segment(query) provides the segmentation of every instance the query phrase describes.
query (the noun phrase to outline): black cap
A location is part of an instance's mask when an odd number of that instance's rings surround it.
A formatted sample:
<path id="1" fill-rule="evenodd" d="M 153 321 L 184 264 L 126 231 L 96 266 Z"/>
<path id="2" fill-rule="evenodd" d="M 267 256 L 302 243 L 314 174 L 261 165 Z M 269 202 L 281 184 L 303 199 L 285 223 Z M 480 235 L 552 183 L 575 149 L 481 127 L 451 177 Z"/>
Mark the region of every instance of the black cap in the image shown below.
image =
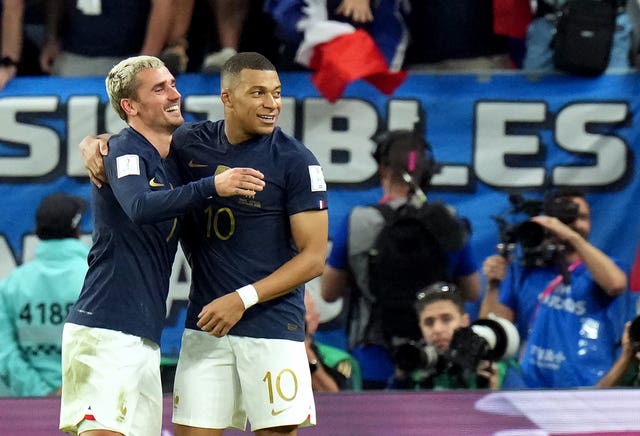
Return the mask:
<path id="1" fill-rule="evenodd" d="M 36 214 L 36 234 L 41 240 L 70 238 L 78 236 L 78 228 L 81 220 L 82 214 L 86 209 L 86 203 L 82 198 L 61 193 L 54 193 L 44 198 L 38 207 Z"/>

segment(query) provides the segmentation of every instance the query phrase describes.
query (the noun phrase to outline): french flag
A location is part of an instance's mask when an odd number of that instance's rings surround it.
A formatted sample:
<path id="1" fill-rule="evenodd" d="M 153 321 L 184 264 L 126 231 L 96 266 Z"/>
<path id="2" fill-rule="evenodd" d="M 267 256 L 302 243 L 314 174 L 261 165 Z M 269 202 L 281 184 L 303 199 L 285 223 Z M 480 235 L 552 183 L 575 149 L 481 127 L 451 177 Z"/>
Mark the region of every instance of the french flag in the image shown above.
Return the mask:
<path id="1" fill-rule="evenodd" d="M 525 38 L 527 29 L 529 24 L 533 18 L 533 13 L 530 0 L 494 0 L 493 4 L 494 22 L 494 31 L 496 34 L 509 36 L 509 37 L 521 39 Z"/>
<path id="2" fill-rule="evenodd" d="M 277 23 L 280 37 L 289 42 L 298 44 L 295 60 L 313 71 L 312 81 L 320 93 L 330 102 L 334 102 L 341 97 L 348 84 L 359 79 L 365 80 L 386 95 L 391 95 L 406 79 L 407 73 L 401 69 L 409 39 L 409 33 L 405 20 L 409 11 L 407 0 L 382 0 L 375 2 L 374 19 L 365 29 L 357 29 L 349 23 L 329 19 L 327 0 L 266 0 L 264 6 Z"/>

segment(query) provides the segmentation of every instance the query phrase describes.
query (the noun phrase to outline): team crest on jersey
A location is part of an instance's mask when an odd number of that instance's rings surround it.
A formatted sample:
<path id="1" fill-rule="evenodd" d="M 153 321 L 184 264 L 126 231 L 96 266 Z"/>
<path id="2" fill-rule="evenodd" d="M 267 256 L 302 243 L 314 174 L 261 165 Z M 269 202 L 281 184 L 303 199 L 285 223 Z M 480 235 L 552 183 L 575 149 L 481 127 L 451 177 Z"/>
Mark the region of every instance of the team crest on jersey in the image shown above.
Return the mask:
<path id="1" fill-rule="evenodd" d="M 223 165 L 218 165 L 218 166 L 215 171 L 215 173 L 214 175 L 216 176 L 220 174 L 229 169 L 230 169 L 230 167 Z"/>
<path id="2" fill-rule="evenodd" d="M 238 197 L 238 204 L 250 207 L 257 208 L 261 208 L 261 202 L 255 199 L 256 198 L 242 197 Z"/>

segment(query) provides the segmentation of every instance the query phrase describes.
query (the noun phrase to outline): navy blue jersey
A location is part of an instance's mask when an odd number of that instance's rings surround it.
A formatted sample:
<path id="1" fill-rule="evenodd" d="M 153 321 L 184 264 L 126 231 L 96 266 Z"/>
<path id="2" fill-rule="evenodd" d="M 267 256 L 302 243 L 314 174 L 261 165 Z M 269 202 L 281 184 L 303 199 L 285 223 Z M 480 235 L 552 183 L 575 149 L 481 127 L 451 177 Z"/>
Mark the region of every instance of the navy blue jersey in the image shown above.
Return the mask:
<path id="1" fill-rule="evenodd" d="M 146 139 L 130 127 L 109 139 L 109 155 L 103 159 L 110 183 L 99 189 L 93 187 L 92 202 L 94 224 L 93 233 L 93 245 L 88 256 L 89 268 L 80 297 L 70 312 L 67 321 L 81 325 L 111 329 L 146 338 L 159 343 L 166 314 L 166 303 L 170 275 L 178 241 L 178 215 L 183 214 L 190 207 L 202 208 L 215 192 L 212 176 L 172 190 L 181 181 L 175 163 L 161 158 L 157 151 Z"/>
<path id="2" fill-rule="evenodd" d="M 190 225 L 185 225 L 183 243 L 192 267 L 192 283 L 187 314 L 186 328 L 196 329 L 197 316 L 205 304 L 245 285 L 253 283 L 269 275 L 297 254 L 292 238 L 289 217 L 299 212 L 326 209 L 326 190 L 318 161 L 304 145 L 276 128 L 272 134 L 255 138 L 237 145 L 230 145 L 224 133 L 224 121 L 207 121 L 180 126 L 174 134 L 171 154 L 178 164 L 185 181 L 196 180 L 232 167 L 249 167 L 262 171 L 266 187 L 253 198 L 240 197 L 216 198 L 205 211 L 189 214 Z M 304 307 L 303 296 L 304 286 L 281 297 L 252 306 L 231 330 L 229 334 L 241 336 L 304 340 Z"/>
<path id="3" fill-rule="evenodd" d="M 147 30 L 147 24 L 151 9 L 151 0 L 112 0 L 98 2 L 98 8 L 76 0 L 66 0 L 64 8 L 66 24 L 63 28 L 63 49 L 75 54 L 87 56 L 100 56 L 125 57 L 138 54 L 142 48 Z"/>

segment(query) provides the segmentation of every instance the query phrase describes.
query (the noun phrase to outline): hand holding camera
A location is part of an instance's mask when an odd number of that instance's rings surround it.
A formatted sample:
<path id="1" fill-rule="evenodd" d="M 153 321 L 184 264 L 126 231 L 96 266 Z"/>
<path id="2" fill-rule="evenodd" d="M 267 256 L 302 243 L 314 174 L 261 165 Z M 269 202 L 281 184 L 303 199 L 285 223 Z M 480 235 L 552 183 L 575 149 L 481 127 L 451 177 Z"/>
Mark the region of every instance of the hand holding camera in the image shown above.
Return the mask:
<path id="1" fill-rule="evenodd" d="M 561 197 L 550 197 L 544 200 L 532 199 L 526 199 L 519 195 L 510 195 L 509 200 L 512 208 L 506 213 L 512 218 L 519 214 L 526 214 L 528 218 L 518 223 L 510 223 L 504 216 L 494 217 L 499 229 L 500 243 L 498 247 L 501 255 L 506 258 L 519 248 L 520 261 L 522 265 L 532 267 L 540 267 L 556 263 L 558 255 L 564 251 L 563 241 L 568 240 L 578 234 L 567 225 L 573 222 L 578 218 L 578 205 L 572 201 Z"/>

